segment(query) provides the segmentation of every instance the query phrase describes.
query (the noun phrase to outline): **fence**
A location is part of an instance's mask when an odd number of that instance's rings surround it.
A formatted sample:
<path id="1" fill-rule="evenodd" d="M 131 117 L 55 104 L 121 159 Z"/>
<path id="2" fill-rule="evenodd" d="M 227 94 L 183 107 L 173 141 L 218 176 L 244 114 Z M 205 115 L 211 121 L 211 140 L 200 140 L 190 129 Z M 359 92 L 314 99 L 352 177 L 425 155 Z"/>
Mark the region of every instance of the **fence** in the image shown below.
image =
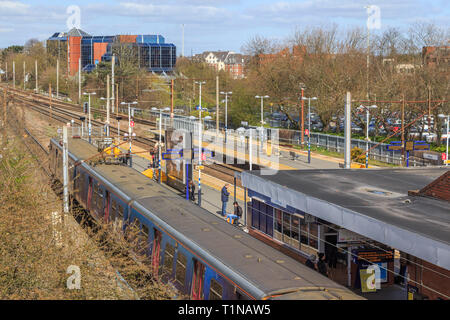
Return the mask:
<path id="1" fill-rule="evenodd" d="M 344 137 L 314 132 L 311 132 L 311 145 L 317 147 L 323 148 L 329 151 L 340 153 L 344 153 L 345 140 Z M 369 141 L 369 149 L 377 145 L 376 147 L 369 152 L 369 158 L 373 160 L 395 165 L 402 165 L 402 160 L 401 151 L 387 151 L 388 144 L 383 143 L 379 144 L 375 142 Z M 169 128 L 182 129 L 198 134 L 198 119 L 193 119 L 189 117 L 175 114 L 173 118 L 170 118 L 170 113 L 162 113 L 162 129 L 164 130 Z M 289 144 L 297 146 L 301 145 L 300 131 L 296 130 L 264 128 L 263 140 L 271 136 L 271 130 L 278 130 L 279 134 L 279 144 Z M 160 111 L 146 110 L 139 109 L 134 111 L 134 115 L 144 119 L 155 121 L 160 115 Z M 426 159 L 410 157 L 410 166 L 422 166 L 429 165 L 432 163 Z M 367 141 L 358 139 L 352 139 L 351 144 L 351 148 L 357 147 L 363 150 L 366 150 Z M 216 127 L 216 120 L 203 120 L 203 130 L 207 130 Z M 236 130 L 228 129 L 226 135 L 231 135 Z M 121 107 L 120 111 L 127 113 L 127 109 Z M 219 130 L 224 130 L 222 122 Z M 262 133 L 257 130 L 258 137 Z M 305 136 L 305 145 L 307 142 L 307 136 Z M 243 134 L 248 136 L 248 132 Z"/>

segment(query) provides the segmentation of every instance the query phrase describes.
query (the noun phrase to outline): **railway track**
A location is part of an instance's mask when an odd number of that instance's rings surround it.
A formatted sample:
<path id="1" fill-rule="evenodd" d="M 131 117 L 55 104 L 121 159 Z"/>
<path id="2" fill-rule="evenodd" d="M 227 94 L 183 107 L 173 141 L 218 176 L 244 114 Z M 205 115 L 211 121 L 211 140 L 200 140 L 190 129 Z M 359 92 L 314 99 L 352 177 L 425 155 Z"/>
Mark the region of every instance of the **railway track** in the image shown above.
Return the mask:
<path id="1" fill-rule="evenodd" d="M 50 102 L 48 97 L 43 97 L 35 93 L 25 92 L 19 89 L 8 88 L 7 90 L 13 93 L 15 99 L 39 113 L 59 122 L 64 124 L 73 120 L 77 125 L 81 125 L 80 115 L 84 115 L 82 108 L 73 104 L 52 99 L 51 103 L 52 109 L 49 108 Z M 212 176 L 232 184 L 234 183 L 235 172 L 241 172 L 244 170 L 237 167 L 221 163 L 213 163 L 215 164 L 205 165 L 204 172 Z M 157 141 L 150 138 L 139 136 L 135 136 L 134 141 L 140 144 L 146 149 L 154 147 Z M 140 118 L 134 118 L 136 123 L 139 123 L 150 126 L 155 126 L 155 122 Z M 91 119 L 92 125 L 101 127 L 105 125 L 103 122 L 97 120 Z M 118 129 L 110 125 L 110 132 L 116 135 L 118 134 Z M 104 110 L 94 110 L 105 116 L 106 112 Z M 128 117 L 129 115 L 119 114 L 124 117 Z M 123 136 L 124 131 L 121 131 L 121 135 Z"/>

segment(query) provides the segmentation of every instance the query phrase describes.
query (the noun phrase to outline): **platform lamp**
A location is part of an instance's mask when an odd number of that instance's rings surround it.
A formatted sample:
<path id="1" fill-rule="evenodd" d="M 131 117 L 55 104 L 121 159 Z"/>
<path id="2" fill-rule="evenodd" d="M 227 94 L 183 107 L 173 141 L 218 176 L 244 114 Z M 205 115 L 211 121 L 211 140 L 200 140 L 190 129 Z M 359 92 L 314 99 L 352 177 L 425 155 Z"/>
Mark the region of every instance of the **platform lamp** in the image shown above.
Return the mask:
<path id="1" fill-rule="evenodd" d="M 79 116 L 81 117 L 79 118 L 81 122 L 81 137 L 83 137 L 84 133 L 84 128 L 83 123 L 84 123 L 86 119 L 87 118 L 83 116 Z"/>
<path id="2" fill-rule="evenodd" d="M 369 127 L 370 119 L 369 110 L 377 108 L 377 105 L 367 106 L 368 107 L 361 105 L 356 109 L 361 110 L 365 109 L 366 111 L 366 156 L 365 167 L 368 168 L 369 148 Z"/>
<path id="3" fill-rule="evenodd" d="M 122 120 L 122 116 L 116 116 L 116 118 L 118 125 L 118 143 L 120 143 L 120 121 Z"/>
<path id="4" fill-rule="evenodd" d="M 448 156 L 449 142 L 449 129 L 450 115 L 439 114 L 438 117 L 441 118 L 446 118 L 447 131 L 446 140 L 446 163 L 445 161 L 446 166 L 448 166 L 449 160 Z"/>
<path id="5" fill-rule="evenodd" d="M 228 95 L 230 95 L 232 94 L 231 90 L 230 92 L 221 92 L 219 93 L 225 95 L 225 143 L 227 140 L 227 128 L 228 120 L 227 122 L 228 114 L 227 109 Z"/>
<path id="6" fill-rule="evenodd" d="M 308 163 L 311 163 L 311 152 L 310 139 L 311 127 L 310 129 L 311 119 L 310 102 L 312 100 L 317 100 L 317 97 L 308 98 L 306 97 L 302 97 L 302 100 L 308 100 Z"/>
<path id="7" fill-rule="evenodd" d="M 88 127 L 89 143 L 91 143 L 91 131 L 92 133 L 91 124 L 91 95 L 96 95 L 96 93 L 94 92 L 90 92 L 88 93 L 84 92 L 83 95 L 88 95 Z"/>
<path id="8" fill-rule="evenodd" d="M 198 205 L 201 206 L 201 173 L 202 159 L 203 151 L 202 144 L 202 140 L 200 137 L 199 150 L 199 162 L 198 167 L 199 165 L 198 172 Z M 205 120 L 211 120 L 212 118 L 211 116 L 207 116 L 202 119 L 201 114 L 201 110 L 203 109 L 200 109 L 199 123 L 200 133 L 199 131 L 199 135 L 201 138 L 203 122 Z M 203 110 L 207 110 L 205 107 Z"/>
<path id="9" fill-rule="evenodd" d="M 106 128 L 106 134 L 109 138 L 110 134 L 110 111 L 108 98 L 102 97 L 101 96 L 100 100 L 107 100 L 107 111 Z M 109 99 L 110 101 L 114 100 L 114 98 L 110 97 Z"/>
<path id="10" fill-rule="evenodd" d="M 137 101 L 126 103 L 128 102 L 121 102 L 121 105 L 128 105 L 128 121 L 129 145 L 129 157 L 130 163 L 129 161 L 129 166 L 132 167 L 132 157 L 131 153 L 132 143 L 132 130 L 131 121 L 130 106 L 131 104 L 136 105 L 137 103 Z"/>
<path id="11" fill-rule="evenodd" d="M 165 111 L 170 111 L 170 108 L 167 107 L 162 109 L 159 109 L 155 107 L 152 107 L 151 110 L 154 111 L 158 111 L 160 112 L 159 121 L 159 134 L 158 153 L 158 174 L 159 172 L 158 178 L 158 182 L 161 183 L 161 157 L 162 159 L 161 150 L 161 145 L 162 125 L 162 112 Z"/>

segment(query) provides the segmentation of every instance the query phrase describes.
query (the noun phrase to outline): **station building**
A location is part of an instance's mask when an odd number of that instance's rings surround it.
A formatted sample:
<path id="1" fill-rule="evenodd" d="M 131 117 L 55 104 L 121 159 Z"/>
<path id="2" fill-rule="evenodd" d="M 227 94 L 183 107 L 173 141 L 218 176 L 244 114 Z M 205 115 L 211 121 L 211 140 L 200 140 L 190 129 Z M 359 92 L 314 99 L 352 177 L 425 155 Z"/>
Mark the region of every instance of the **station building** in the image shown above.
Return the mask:
<path id="1" fill-rule="evenodd" d="M 251 201 L 247 203 L 247 227 L 250 234 L 303 263 L 312 254 L 325 253 L 330 278 L 341 284 L 365 293 L 369 299 L 372 292 L 368 292 L 361 282 L 367 283 L 364 275 L 370 265 L 377 264 L 379 272 L 377 276 L 382 286 L 374 292 L 396 292 L 392 295 L 404 299 L 449 299 L 450 292 L 450 171 L 442 168 L 401 169 L 346 170 L 342 169 L 279 171 L 274 175 L 261 175 L 261 171 L 245 171 L 240 174 L 242 186 L 247 188 Z"/>
<path id="2" fill-rule="evenodd" d="M 112 55 L 116 56 L 117 62 L 120 66 L 121 61 L 127 60 L 137 66 L 141 69 L 145 69 L 151 72 L 159 73 L 172 71 L 176 63 L 176 45 L 169 43 L 165 43 L 164 37 L 160 35 L 127 35 L 105 36 L 93 36 L 79 29 L 74 28 L 67 32 L 59 32 L 52 35 L 47 41 L 46 45 L 48 53 L 62 60 L 67 61 L 68 74 L 73 76 L 79 71 L 79 62 L 81 57 L 81 67 L 83 71 L 92 71 L 98 63 L 102 61 L 111 61 Z"/>

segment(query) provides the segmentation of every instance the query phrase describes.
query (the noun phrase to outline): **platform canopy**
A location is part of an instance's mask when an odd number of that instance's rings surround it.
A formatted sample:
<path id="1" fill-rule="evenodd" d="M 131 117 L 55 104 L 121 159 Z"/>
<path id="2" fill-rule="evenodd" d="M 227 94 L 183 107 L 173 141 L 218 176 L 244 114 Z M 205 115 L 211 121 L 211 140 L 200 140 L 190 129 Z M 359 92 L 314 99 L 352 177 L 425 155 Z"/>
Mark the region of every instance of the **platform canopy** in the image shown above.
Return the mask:
<path id="1" fill-rule="evenodd" d="M 346 170 L 342 169 L 322 170 L 299 170 L 279 171 L 274 175 L 261 175 L 261 171 L 241 172 L 241 180 L 243 186 L 270 199 L 271 202 L 285 208 L 289 206 L 382 243 L 446 269 L 450 269 L 450 202 L 422 196 L 409 196 L 408 191 L 421 189 L 448 171 L 443 168 L 422 168 L 416 169 L 406 168 L 400 169 Z"/>

